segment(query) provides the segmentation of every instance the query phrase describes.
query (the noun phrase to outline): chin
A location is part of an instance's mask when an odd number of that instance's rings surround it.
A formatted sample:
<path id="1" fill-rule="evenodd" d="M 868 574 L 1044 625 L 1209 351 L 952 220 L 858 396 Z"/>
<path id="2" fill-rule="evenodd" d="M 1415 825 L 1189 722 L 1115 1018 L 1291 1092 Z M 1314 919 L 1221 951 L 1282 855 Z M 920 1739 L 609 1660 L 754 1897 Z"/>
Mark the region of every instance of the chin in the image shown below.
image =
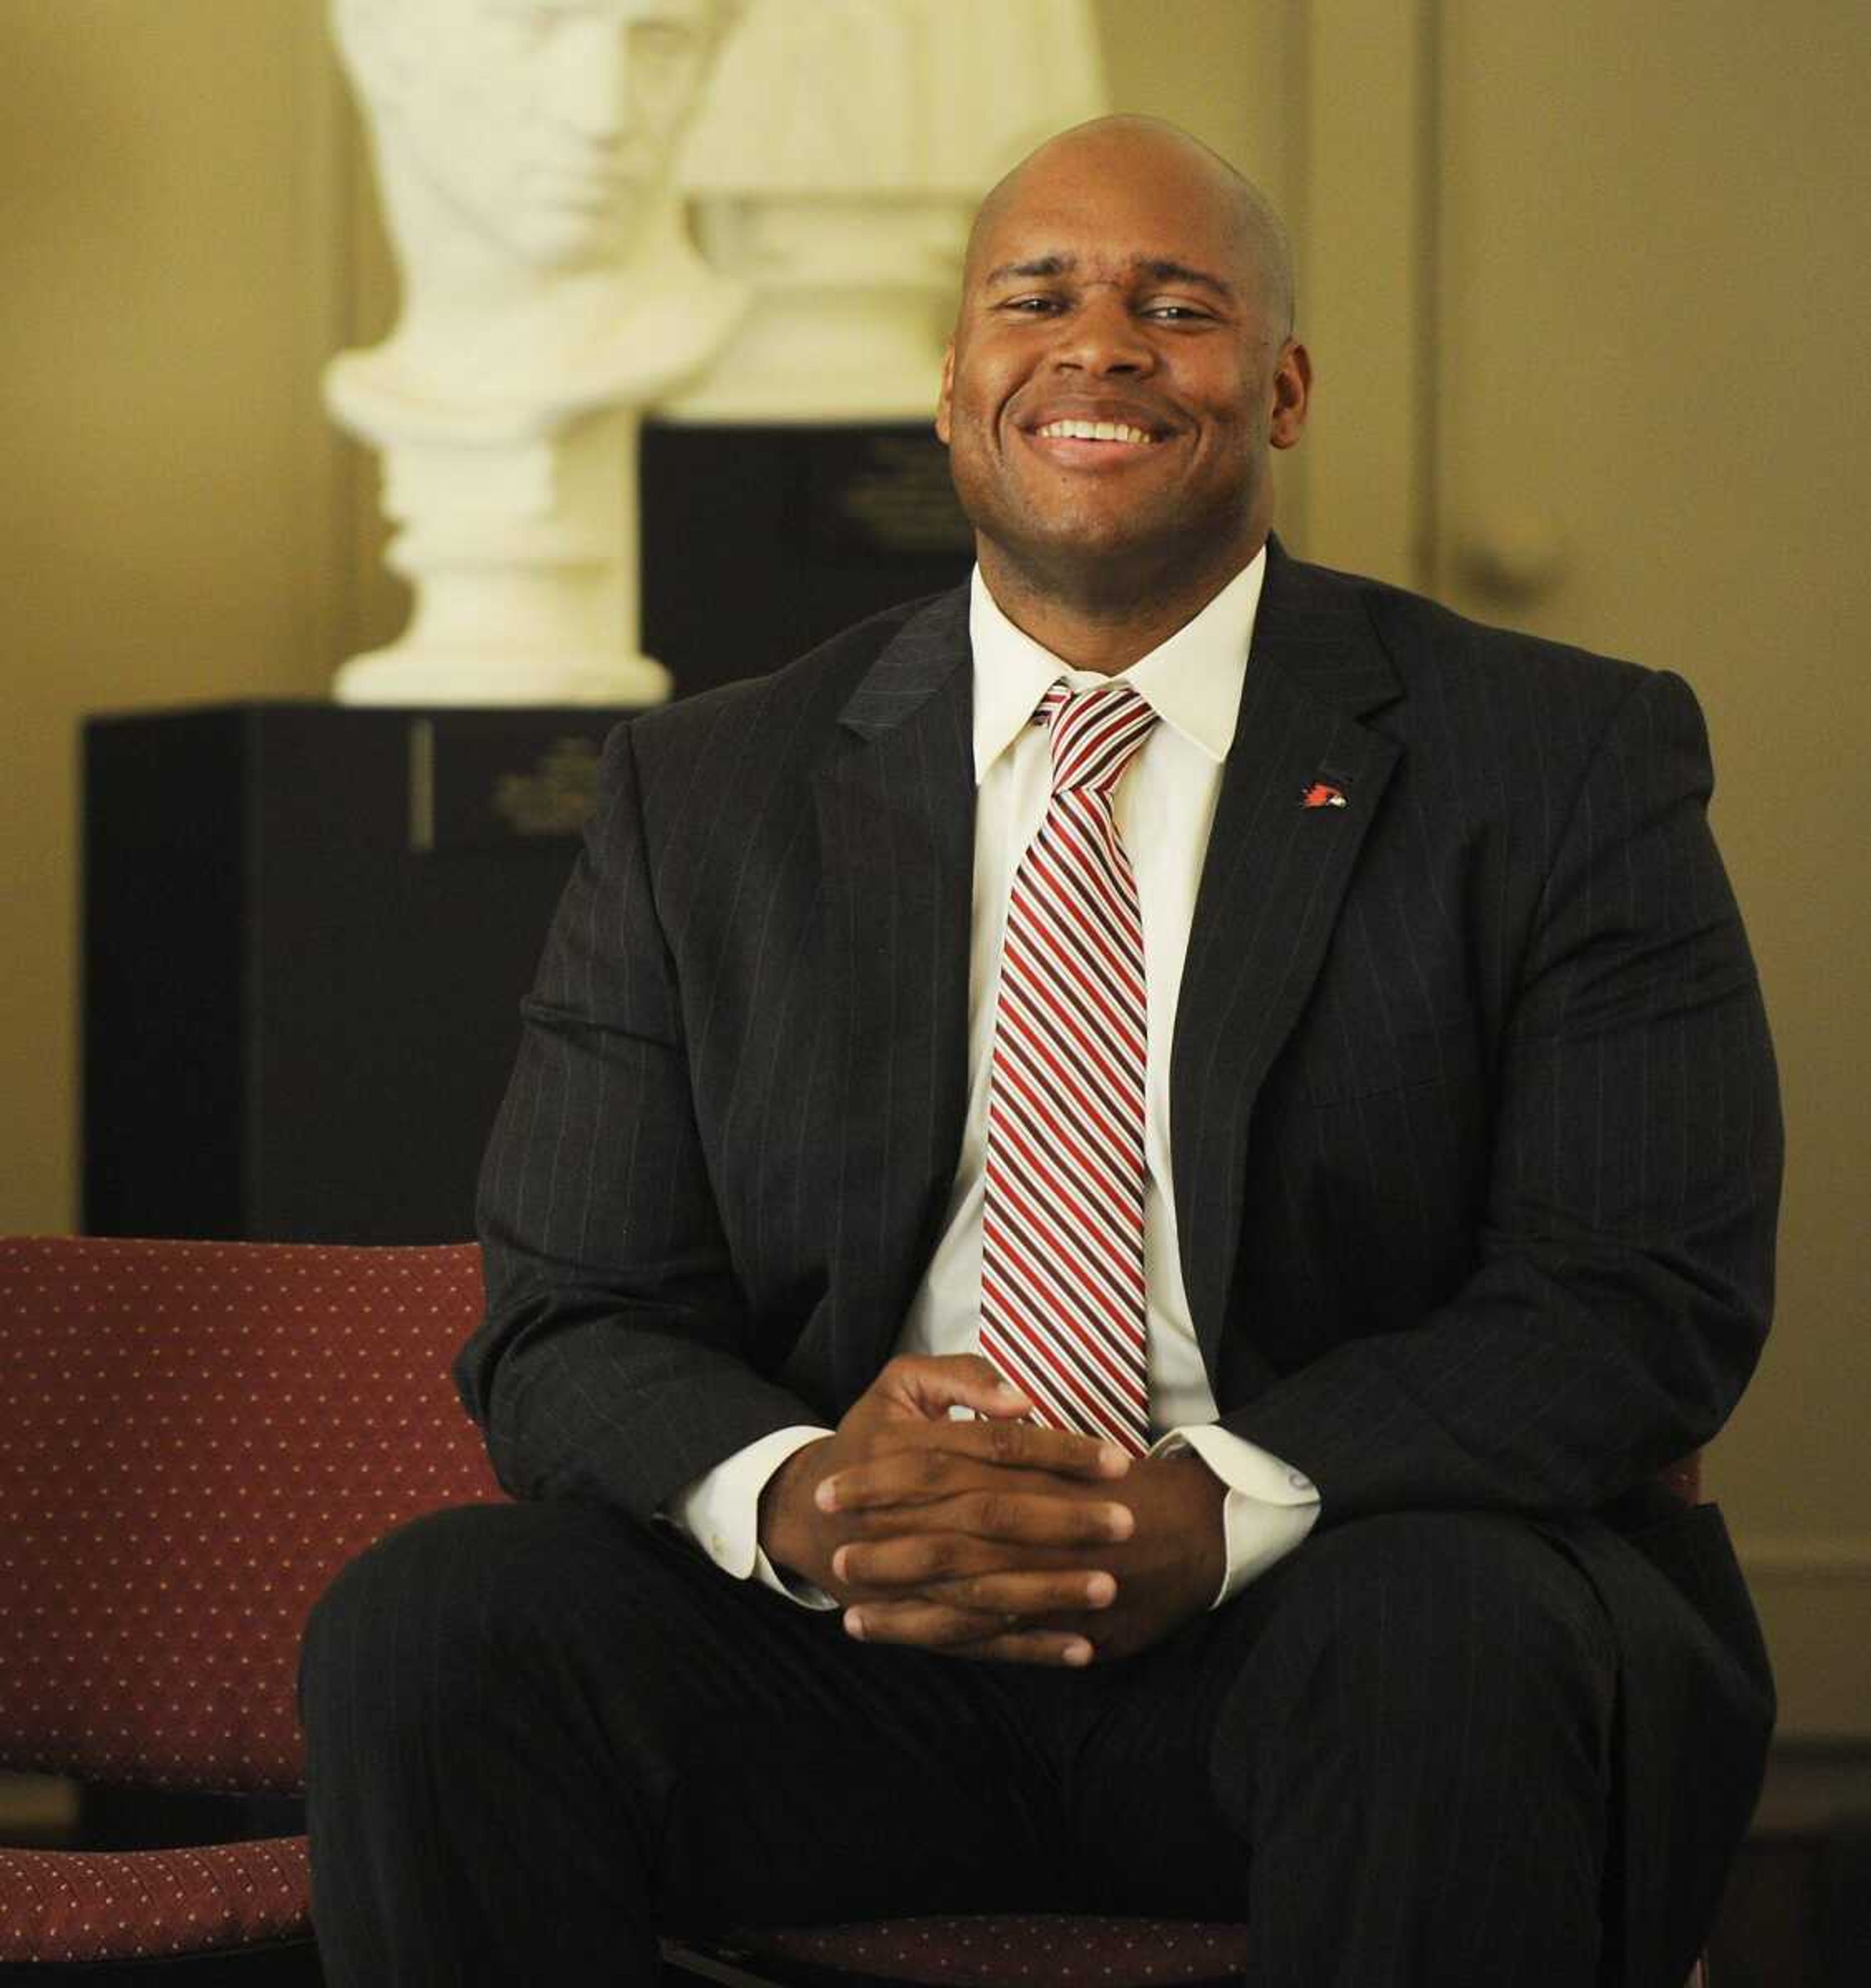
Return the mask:
<path id="1" fill-rule="evenodd" d="M 571 274 L 625 261 L 635 231 L 619 216 L 550 211 L 517 219 L 504 231 L 507 240 L 523 261 L 541 272 Z"/>
<path id="2" fill-rule="evenodd" d="M 1078 516 L 1052 520 L 1027 536 L 1034 551 L 1051 559 L 1100 560 L 1127 566 L 1155 559 L 1175 543 L 1178 534 L 1172 529 L 1154 528 L 1134 514 Z"/>

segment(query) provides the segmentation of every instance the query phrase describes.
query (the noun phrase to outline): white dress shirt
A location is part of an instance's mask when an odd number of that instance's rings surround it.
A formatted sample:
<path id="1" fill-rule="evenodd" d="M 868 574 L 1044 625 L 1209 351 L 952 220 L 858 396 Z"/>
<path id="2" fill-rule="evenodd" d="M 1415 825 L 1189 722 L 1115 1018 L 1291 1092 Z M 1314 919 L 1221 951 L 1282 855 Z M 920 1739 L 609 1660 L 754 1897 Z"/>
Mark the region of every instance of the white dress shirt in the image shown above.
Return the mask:
<path id="1" fill-rule="evenodd" d="M 1224 762 L 1233 736 L 1266 563 L 1264 549 L 1200 614 L 1121 674 L 1159 716 L 1118 786 L 1113 812 L 1139 887 L 1147 989 L 1145 1236 L 1149 1389 L 1154 1455 L 1193 1449 L 1229 1488 L 1223 1505 L 1227 1567 L 1216 1607 L 1301 1542 L 1318 1516 L 1318 1494 L 1307 1477 L 1267 1452 L 1215 1426 L 1216 1410 L 1189 1313 L 1178 1247 L 1170 1155 L 1169 1067 L 1182 968 Z M 936 1355 L 977 1351 L 988 1095 L 1003 929 L 1016 865 L 1037 830 L 1051 793 L 1048 735 L 1030 720 L 1050 685 L 1063 679 L 1075 691 L 1111 681 L 1067 666 L 1016 627 L 995 604 L 977 567 L 971 590 L 974 769 L 976 785 L 968 1046 L 969 1098 L 961 1153 L 940 1240 L 898 1337 L 897 1352 Z M 765 1483 L 789 1456 L 828 1431 L 799 1425 L 775 1432 L 728 1459 L 672 1498 L 668 1515 L 730 1575 L 756 1577 L 810 1607 L 835 1606 L 828 1596 L 783 1579 L 757 1544 L 758 1501 Z"/>

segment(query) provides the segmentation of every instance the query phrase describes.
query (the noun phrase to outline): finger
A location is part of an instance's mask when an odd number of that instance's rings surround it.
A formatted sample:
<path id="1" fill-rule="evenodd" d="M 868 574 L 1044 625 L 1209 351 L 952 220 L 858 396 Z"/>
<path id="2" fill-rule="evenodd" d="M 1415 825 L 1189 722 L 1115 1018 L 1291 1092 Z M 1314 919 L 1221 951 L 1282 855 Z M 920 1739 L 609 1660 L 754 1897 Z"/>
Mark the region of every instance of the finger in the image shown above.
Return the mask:
<path id="1" fill-rule="evenodd" d="M 851 1510 L 839 1505 L 848 1537 L 854 1541 L 935 1540 L 953 1536 L 1018 1550 L 1023 1561 L 1028 1549 L 1084 1548 L 1099 1549 L 1129 1538 L 1136 1529 L 1134 1515 L 1126 1505 L 1092 1497 L 975 1488 L 944 1498 L 897 1504 L 863 1503 Z M 977 1555 L 964 1564 L 944 1567 L 932 1559 L 927 1572 L 973 1571 L 981 1562 Z"/>
<path id="2" fill-rule="evenodd" d="M 1110 1542 L 1073 1542 L 1061 1545 L 985 1540 L 961 1533 L 917 1533 L 844 1542 L 833 1554 L 832 1567 L 835 1577 L 852 1588 L 898 1588 L 928 1591 L 939 1585 L 990 1575 L 1012 1574 L 1085 1579 L 1098 1572 L 1115 1574 L 1099 1549 Z"/>
<path id="3" fill-rule="evenodd" d="M 1128 1472 L 1132 1459 L 1115 1444 L 1078 1432 L 1045 1426 L 1031 1421 L 1003 1419 L 990 1421 L 950 1421 L 932 1446 L 942 1452 L 990 1463 L 1000 1468 L 1033 1469 L 1091 1481 L 1121 1477 Z"/>
<path id="4" fill-rule="evenodd" d="M 952 1422 L 919 1428 L 915 1441 L 894 1443 L 865 1460 L 821 1479 L 814 1495 L 822 1511 L 860 1510 L 875 1506 L 922 1504 L 981 1483 L 983 1472 L 1023 1471 L 1035 1478 L 1064 1477 L 1074 1483 L 1112 1481 L 1128 1472 L 1131 1459 L 1123 1450 L 1086 1435 L 1022 1422 Z"/>
<path id="5" fill-rule="evenodd" d="M 1095 1645 L 1086 1637 L 1053 1631 L 1007 1633 L 975 1644 L 958 1646 L 952 1653 L 966 1659 L 1080 1668 L 1090 1665 L 1097 1653 Z"/>
<path id="6" fill-rule="evenodd" d="M 846 1611 L 844 1620 L 846 1632 L 858 1641 L 919 1647 L 970 1658 L 1082 1667 L 1091 1662 L 1095 1653 L 1090 1639 L 1074 1631 L 1047 1628 L 1022 1628 L 1017 1615 L 990 1615 L 923 1602 L 867 1603 Z"/>
<path id="7" fill-rule="evenodd" d="M 982 1613 L 1026 1618 L 1043 1618 L 1055 1621 L 1061 1614 L 1108 1609 L 1117 1598 L 1117 1581 L 1108 1571 L 1075 1570 L 1069 1571 L 1013 1570 L 969 1575 L 926 1586 L 917 1591 L 921 1599 Z"/>
<path id="8" fill-rule="evenodd" d="M 1026 1559 L 1010 1565 L 1005 1551 L 985 1542 L 950 1536 L 844 1544 L 833 1556 L 833 1572 L 844 1588 L 859 1596 L 934 1601 L 983 1613 L 1046 1615 L 1108 1607 L 1117 1594 L 1117 1579 L 1111 1570 L 1047 1559 L 1037 1565 Z"/>
<path id="9" fill-rule="evenodd" d="M 1018 1418 L 1032 1412 L 1032 1401 L 1009 1382 L 983 1355 L 901 1355 L 887 1363 L 870 1391 L 919 1416 L 942 1418 L 952 1407 L 964 1407 L 989 1417 Z"/>

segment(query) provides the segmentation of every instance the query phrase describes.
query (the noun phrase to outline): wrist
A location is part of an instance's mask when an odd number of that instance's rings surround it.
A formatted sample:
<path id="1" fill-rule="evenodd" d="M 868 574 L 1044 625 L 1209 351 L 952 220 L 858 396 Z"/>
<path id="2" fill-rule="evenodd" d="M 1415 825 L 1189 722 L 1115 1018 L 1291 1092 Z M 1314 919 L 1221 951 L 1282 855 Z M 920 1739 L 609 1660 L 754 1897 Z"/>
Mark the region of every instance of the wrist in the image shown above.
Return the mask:
<path id="1" fill-rule="evenodd" d="M 1228 1565 L 1225 1510 L 1229 1488 L 1223 1479 L 1193 1449 L 1163 1460 L 1184 1488 L 1195 1582 L 1205 1594 L 1219 1594 Z"/>
<path id="2" fill-rule="evenodd" d="M 762 1489 L 758 1505 L 756 1534 L 760 1547 L 773 1564 L 804 1580 L 820 1584 L 829 1569 L 818 1566 L 819 1515 L 812 1496 L 826 1472 L 820 1452 L 831 1439 L 829 1434 L 801 1447 L 787 1457 Z"/>

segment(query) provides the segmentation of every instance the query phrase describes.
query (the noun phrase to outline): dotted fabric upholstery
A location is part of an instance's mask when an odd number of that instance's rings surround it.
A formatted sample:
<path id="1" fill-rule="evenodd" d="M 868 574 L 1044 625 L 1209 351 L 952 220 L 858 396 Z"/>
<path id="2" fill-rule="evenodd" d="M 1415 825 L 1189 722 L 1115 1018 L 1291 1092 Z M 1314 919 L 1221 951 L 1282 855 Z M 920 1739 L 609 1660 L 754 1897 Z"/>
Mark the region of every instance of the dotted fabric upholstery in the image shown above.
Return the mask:
<path id="1" fill-rule="evenodd" d="M 479 1314 L 479 1256 L 472 1245 L 402 1249 L 83 1239 L 0 1240 L 0 1764 L 155 1787 L 289 1793 L 300 1787 L 303 1748 L 293 1704 L 298 1645 L 309 1608 L 340 1565 L 392 1526 L 430 1508 L 499 1496 L 478 1433 L 454 1397 L 448 1364 Z"/>
<path id="2" fill-rule="evenodd" d="M 1088 1915 L 999 1915 L 905 1918 L 817 1928 L 781 1929 L 743 1934 L 709 1949 L 726 1960 L 739 1958 L 756 1973 L 763 1963 L 798 1968 L 803 1976 L 823 1969 L 944 1988 L 1142 1988 L 1228 1980 L 1240 1976 L 1246 1961 L 1247 1928 L 1232 1923 Z"/>
<path id="3" fill-rule="evenodd" d="M 0 1851 L 0 1962 L 78 1962 L 181 1956 L 308 1936 L 309 1881 L 305 1838 L 260 1840 L 198 1848 L 110 1853 Z"/>
<path id="4" fill-rule="evenodd" d="M 807 1988 L 834 1983 L 838 1976 L 926 1985 L 926 1988 L 1165 1988 L 1242 1980 L 1247 1959 L 1247 1928 L 1235 1923 L 1077 1915 L 1003 1915 L 911 1917 L 826 1927 L 770 1929 L 699 1945 L 700 1952 L 754 1975 Z M 1708 1988 L 1705 1966 L 1698 1961 L 1686 1988 Z M 668 1957 L 682 1966 L 684 1942 L 667 1942 Z"/>
<path id="5" fill-rule="evenodd" d="M 303 1747 L 293 1704 L 298 1646 L 309 1608 L 340 1565 L 394 1525 L 431 1508 L 500 1497 L 477 1432 L 454 1396 L 448 1366 L 480 1314 L 479 1253 L 472 1245 L 400 1249 L 80 1239 L 0 1239 L 0 1764 L 121 1783 L 228 1791 L 293 1792 L 300 1786 Z M 212 1952 L 310 1935 L 305 1840 L 294 1838 L 189 1849 L 114 1853 L 0 1851 L 0 1961 L 95 1961 Z"/>

